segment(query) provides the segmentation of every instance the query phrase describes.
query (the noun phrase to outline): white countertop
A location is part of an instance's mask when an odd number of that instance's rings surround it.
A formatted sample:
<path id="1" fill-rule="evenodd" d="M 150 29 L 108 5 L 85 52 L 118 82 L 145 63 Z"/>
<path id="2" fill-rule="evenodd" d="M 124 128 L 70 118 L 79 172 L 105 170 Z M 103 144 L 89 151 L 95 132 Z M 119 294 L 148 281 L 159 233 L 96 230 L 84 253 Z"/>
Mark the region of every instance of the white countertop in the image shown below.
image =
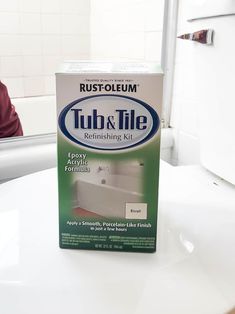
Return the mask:
<path id="1" fill-rule="evenodd" d="M 58 214 L 56 169 L 47 170 L 23 177 L 0 185 L 0 314 L 63 314 L 67 313 L 96 314 L 144 314 L 148 313 L 167 314 L 223 314 L 235 305 L 235 188 L 210 174 L 200 167 L 172 167 L 162 162 L 161 169 L 158 233 L 158 252 L 153 254 L 107 252 L 97 251 L 63 250 L 58 247 Z"/>

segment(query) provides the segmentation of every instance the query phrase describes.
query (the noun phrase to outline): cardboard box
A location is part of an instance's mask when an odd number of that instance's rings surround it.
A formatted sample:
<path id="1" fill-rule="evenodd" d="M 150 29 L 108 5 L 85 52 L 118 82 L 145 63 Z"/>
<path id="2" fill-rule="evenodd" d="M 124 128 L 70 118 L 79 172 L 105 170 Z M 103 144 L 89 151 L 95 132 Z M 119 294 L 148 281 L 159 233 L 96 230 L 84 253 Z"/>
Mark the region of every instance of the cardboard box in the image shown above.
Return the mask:
<path id="1" fill-rule="evenodd" d="M 58 161 L 60 248 L 148 252 L 155 252 L 156 246 L 157 212 L 160 145 L 160 116 L 161 112 L 163 75 L 160 69 L 150 64 L 124 63 L 80 62 L 73 61 L 64 63 L 61 69 L 56 75 L 57 102 L 58 114 Z"/>

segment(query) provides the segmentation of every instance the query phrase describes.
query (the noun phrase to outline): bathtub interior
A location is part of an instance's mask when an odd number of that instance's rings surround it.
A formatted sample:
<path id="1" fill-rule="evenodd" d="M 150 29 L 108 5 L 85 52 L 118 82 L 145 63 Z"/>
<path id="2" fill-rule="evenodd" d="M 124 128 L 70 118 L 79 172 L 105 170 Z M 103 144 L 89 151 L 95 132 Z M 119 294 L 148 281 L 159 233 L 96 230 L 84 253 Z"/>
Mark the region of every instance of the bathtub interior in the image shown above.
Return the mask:
<path id="1" fill-rule="evenodd" d="M 74 174 L 73 187 L 74 194 L 73 201 L 73 208 L 79 208 L 86 211 L 92 212 L 105 217 L 117 217 L 124 218 L 125 214 L 125 207 L 126 203 L 140 203 L 143 198 L 142 174 L 143 170 L 143 166 L 141 163 L 134 161 L 129 162 L 130 170 L 128 174 L 128 163 L 123 167 L 123 162 L 119 161 L 101 161 L 97 160 L 90 163 L 91 172 L 87 173 Z M 125 176 L 123 173 L 123 169 L 125 169 Z M 136 167 L 135 171 L 132 170 Z"/>
<path id="2" fill-rule="evenodd" d="M 15 107 L 16 111 L 20 118 L 23 129 L 24 135 L 25 136 L 39 135 L 51 133 L 56 133 L 56 125 L 57 121 L 56 116 L 56 97 L 52 95 L 52 96 L 27 97 L 23 98 L 13 98 L 12 103 Z"/>
<path id="3" fill-rule="evenodd" d="M 126 203 L 138 203 L 142 202 L 143 195 L 140 193 L 109 185 L 103 184 L 97 184 L 85 181 L 78 180 L 76 185 L 77 189 L 77 193 L 76 206 L 84 212 L 85 211 L 97 215 L 105 217 L 110 217 L 125 218 L 125 213 Z"/>
<path id="4" fill-rule="evenodd" d="M 127 175 L 118 175 L 116 174 L 112 175 L 113 174 L 106 176 L 94 176 L 92 179 L 91 177 L 87 178 L 83 176 L 77 181 L 82 181 L 92 183 L 96 185 L 100 185 L 104 186 L 108 188 L 115 188 L 123 190 L 132 191 L 132 192 L 141 193 L 142 187 L 141 181 L 140 178 L 132 177 L 131 177 Z"/>

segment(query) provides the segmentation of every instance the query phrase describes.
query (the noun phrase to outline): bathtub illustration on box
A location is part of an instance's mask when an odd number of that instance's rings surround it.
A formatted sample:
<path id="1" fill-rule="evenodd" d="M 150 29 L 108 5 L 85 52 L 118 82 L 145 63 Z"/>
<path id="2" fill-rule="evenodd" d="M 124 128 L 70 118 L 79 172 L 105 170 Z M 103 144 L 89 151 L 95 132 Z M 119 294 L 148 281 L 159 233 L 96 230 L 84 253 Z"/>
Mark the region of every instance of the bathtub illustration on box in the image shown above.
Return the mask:
<path id="1" fill-rule="evenodd" d="M 104 176 L 95 176 L 91 177 L 82 176 L 77 180 L 75 182 L 75 197 L 74 202 L 75 208 L 79 208 L 88 212 L 93 213 L 100 216 L 108 217 L 125 218 L 126 212 L 126 203 L 141 203 L 143 198 L 141 183 L 141 178 L 124 175 L 114 174 L 109 174 Z"/>

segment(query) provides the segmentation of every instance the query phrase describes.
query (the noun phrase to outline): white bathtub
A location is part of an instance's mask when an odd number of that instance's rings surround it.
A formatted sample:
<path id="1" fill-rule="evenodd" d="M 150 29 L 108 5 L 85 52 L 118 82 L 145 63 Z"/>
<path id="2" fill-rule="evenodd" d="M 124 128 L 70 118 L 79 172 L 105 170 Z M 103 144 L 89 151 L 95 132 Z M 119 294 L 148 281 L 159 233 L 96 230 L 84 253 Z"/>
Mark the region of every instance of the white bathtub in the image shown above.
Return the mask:
<path id="1" fill-rule="evenodd" d="M 16 111 L 20 117 L 21 123 L 23 128 L 24 136 L 38 135 L 52 133 L 56 133 L 56 125 L 57 121 L 56 116 L 56 96 L 41 96 L 40 97 L 36 97 L 16 98 L 12 99 L 12 103 L 15 107 Z"/>
<path id="2" fill-rule="evenodd" d="M 112 217 L 125 218 L 125 211 L 126 203 L 138 203 L 142 202 L 141 183 L 140 178 L 121 175 L 110 175 L 104 179 L 103 177 L 97 178 L 85 178 L 85 176 L 80 179 L 76 181 L 76 186 L 75 190 L 76 196 L 76 203 L 75 207 L 79 207 L 99 215 L 107 217 Z"/>

